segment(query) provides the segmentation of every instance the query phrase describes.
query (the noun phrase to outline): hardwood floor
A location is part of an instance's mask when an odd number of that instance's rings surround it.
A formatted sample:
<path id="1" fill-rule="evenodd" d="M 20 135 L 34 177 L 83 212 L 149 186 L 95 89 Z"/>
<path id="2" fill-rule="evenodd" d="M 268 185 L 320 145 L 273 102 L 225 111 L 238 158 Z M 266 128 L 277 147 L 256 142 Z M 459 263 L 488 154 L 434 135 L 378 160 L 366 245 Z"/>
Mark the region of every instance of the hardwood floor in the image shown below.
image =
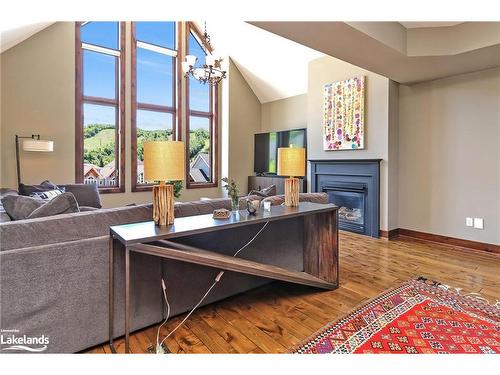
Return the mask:
<path id="1" fill-rule="evenodd" d="M 312 288 L 277 282 L 249 292 L 200 308 L 191 317 L 165 344 L 172 353 L 282 353 L 310 335 L 327 323 L 341 317 L 361 303 L 378 295 L 385 290 L 411 278 L 422 276 L 471 292 L 479 293 L 493 303 L 500 298 L 500 255 L 401 237 L 395 240 L 376 239 L 345 232 L 340 232 L 340 287 L 332 291 L 322 291 Z M 156 325 L 130 335 L 130 345 L 132 353 L 146 353 L 148 348 L 156 342 Z M 170 319 L 162 331 L 163 336 L 179 323 L 184 315 Z M 111 353 L 108 344 L 91 349 L 86 353 Z M 116 342 L 118 352 L 124 352 L 124 344 L 122 339 Z"/>

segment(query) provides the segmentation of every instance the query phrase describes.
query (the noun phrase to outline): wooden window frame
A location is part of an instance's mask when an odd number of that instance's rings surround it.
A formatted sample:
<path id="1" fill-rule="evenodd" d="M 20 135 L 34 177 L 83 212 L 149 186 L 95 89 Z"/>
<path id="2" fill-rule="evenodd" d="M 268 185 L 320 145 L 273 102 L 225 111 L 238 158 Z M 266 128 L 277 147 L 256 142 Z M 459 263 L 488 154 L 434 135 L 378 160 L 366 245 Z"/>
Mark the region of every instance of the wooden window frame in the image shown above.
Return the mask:
<path id="1" fill-rule="evenodd" d="M 131 188 L 132 192 L 148 191 L 152 191 L 152 184 L 138 184 L 137 165 L 138 161 L 137 154 L 137 110 L 148 110 L 152 111 L 172 114 L 173 119 L 172 136 L 173 140 L 181 140 L 181 110 L 182 106 L 181 95 L 182 73 L 180 60 L 183 56 L 181 42 L 182 26 L 182 22 L 176 22 L 175 38 L 176 40 L 176 49 L 177 53 L 175 57 L 175 63 L 173 66 L 173 94 L 172 99 L 173 107 L 153 104 L 141 103 L 137 103 L 137 49 L 138 43 L 143 44 L 139 47 L 144 48 L 148 45 L 152 47 L 145 49 L 154 50 L 170 50 L 167 48 L 156 46 L 151 43 L 145 43 L 136 40 L 136 33 L 135 22 L 131 22 Z"/>
<path id="2" fill-rule="evenodd" d="M 219 176 L 218 165 L 219 163 L 218 120 L 219 105 L 218 100 L 218 86 L 211 86 L 209 100 L 210 112 L 191 110 L 189 103 L 189 77 L 185 77 L 186 87 L 186 173 L 186 189 L 211 188 L 219 186 Z M 190 150 L 189 144 L 190 138 L 190 116 L 208 118 L 210 121 L 210 140 L 211 164 L 211 182 L 201 183 L 190 182 Z M 211 53 L 213 50 L 211 46 L 205 42 L 202 31 L 192 22 L 186 22 L 185 47 L 186 53 L 189 53 L 189 38 L 191 32 L 203 46 Z"/>
<path id="3" fill-rule="evenodd" d="M 119 51 L 115 56 L 119 58 L 115 70 L 115 81 L 116 99 L 85 96 L 83 92 L 83 49 L 82 44 L 90 45 L 81 42 L 81 27 L 85 22 L 75 22 L 75 73 L 75 172 L 75 183 L 84 183 L 84 170 L 83 166 L 84 146 L 84 141 L 83 132 L 84 128 L 83 107 L 85 103 L 116 107 L 115 124 L 115 162 L 119 172 L 118 186 L 114 187 L 99 187 L 99 193 L 121 193 L 125 192 L 125 85 L 126 45 L 125 41 L 126 31 L 126 26 L 125 22 L 118 22 L 119 40 Z M 103 48 L 95 46 L 96 51 Z"/>

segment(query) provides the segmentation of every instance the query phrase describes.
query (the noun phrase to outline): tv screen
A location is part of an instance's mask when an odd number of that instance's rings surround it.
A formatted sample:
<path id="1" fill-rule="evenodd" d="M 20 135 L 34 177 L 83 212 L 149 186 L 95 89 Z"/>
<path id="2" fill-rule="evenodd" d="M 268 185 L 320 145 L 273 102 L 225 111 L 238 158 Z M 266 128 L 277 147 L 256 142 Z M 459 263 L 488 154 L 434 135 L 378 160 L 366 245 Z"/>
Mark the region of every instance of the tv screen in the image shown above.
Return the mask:
<path id="1" fill-rule="evenodd" d="M 277 151 L 279 147 L 287 147 L 291 146 L 307 148 L 306 129 L 296 129 L 294 130 L 290 130 L 277 132 L 261 133 L 255 134 L 254 149 L 254 172 L 258 174 L 268 174 L 272 175 L 277 173 Z"/>

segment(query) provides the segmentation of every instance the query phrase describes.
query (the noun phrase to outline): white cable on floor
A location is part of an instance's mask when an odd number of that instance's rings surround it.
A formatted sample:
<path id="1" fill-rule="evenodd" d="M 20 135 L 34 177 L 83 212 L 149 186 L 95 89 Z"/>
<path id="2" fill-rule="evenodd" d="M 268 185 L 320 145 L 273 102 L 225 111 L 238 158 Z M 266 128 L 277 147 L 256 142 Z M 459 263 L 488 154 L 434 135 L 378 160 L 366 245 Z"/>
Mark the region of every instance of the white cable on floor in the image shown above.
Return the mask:
<path id="1" fill-rule="evenodd" d="M 161 349 L 159 345 L 159 337 L 161 328 L 165 325 L 169 318 L 170 314 L 170 307 L 166 293 L 166 286 L 164 281 L 162 277 L 162 289 L 164 298 L 167 308 L 167 314 L 165 319 L 159 327 L 157 331 L 157 341 L 156 339 L 157 345 L 156 350 L 157 354 L 160 349 Z"/>
<path id="2" fill-rule="evenodd" d="M 177 329 L 185 323 L 192 314 L 201 304 L 209 294 L 222 277 L 226 271 L 220 271 L 216 277 L 213 283 L 199 301 L 180 323 L 159 343 L 159 336 L 161 327 L 166 323 L 169 317 L 170 311 L 170 305 L 169 305 L 166 293 L 166 286 L 162 277 L 162 286 L 165 300 L 167 307 L 167 316 L 163 323 L 159 327 L 157 333 L 157 340 L 156 353 L 163 353 L 162 346 L 166 339 L 170 337 Z M 236 257 L 238 254 L 252 243 L 267 226 L 270 222 L 268 220 L 262 227 L 248 242 L 234 253 L 233 257 Z"/>

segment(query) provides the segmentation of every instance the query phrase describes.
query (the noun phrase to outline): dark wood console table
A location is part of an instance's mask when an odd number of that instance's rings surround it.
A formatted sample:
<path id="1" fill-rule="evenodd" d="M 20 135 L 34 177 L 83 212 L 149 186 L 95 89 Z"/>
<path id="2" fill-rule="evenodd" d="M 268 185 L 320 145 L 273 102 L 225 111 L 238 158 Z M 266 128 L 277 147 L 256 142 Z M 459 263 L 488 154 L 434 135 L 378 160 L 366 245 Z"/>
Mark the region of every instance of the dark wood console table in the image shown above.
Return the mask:
<path id="1" fill-rule="evenodd" d="M 298 207 L 273 206 L 270 212 L 261 210 L 254 216 L 243 210 L 225 220 L 214 220 L 212 214 L 177 218 L 172 226 L 158 227 L 153 221 L 114 226 L 110 227 L 109 256 L 109 336 L 111 351 L 116 352 L 113 344 L 114 334 L 114 250 L 123 249 L 125 253 L 125 351 L 129 353 L 130 309 L 130 252 L 136 252 L 210 267 L 326 289 L 334 289 L 338 287 L 338 230 L 337 226 L 338 216 L 337 207 L 331 204 L 320 204 L 302 201 Z M 304 229 L 303 258 L 304 272 L 297 271 L 244 259 L 174 242 L 172 239 L 244 226 L 294 218 L 302 217 Z"/>

